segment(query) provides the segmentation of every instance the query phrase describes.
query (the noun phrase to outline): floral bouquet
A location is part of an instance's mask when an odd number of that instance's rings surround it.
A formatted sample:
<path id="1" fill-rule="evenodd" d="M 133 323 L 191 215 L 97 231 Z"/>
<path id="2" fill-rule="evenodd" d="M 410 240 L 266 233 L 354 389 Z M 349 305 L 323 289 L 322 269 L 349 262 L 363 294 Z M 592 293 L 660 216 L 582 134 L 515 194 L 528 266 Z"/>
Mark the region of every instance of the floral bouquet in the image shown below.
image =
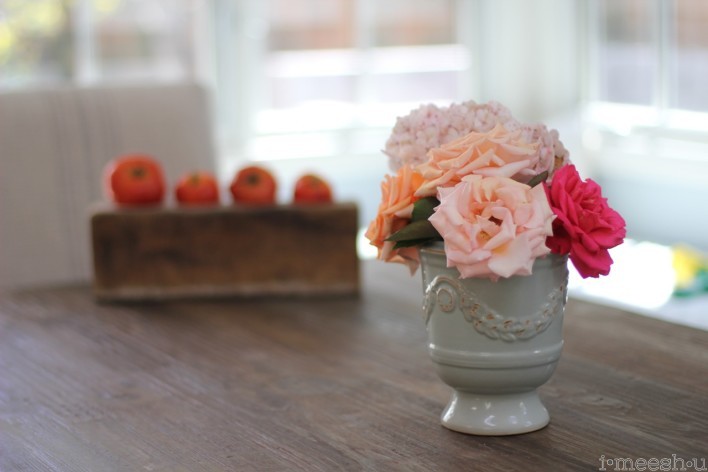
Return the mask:
<path id="1" fill-rule="evenodd" d="M 625 220 L 609 206 L 597 182 L 581 179 L 557 133 L 541 124 L 524 124 L 514 119 L 508 109 L 496 102 L 481 104 L 470 101 L 443 108 L 427 104 L 398 119 L 385 148 L 393 175 L 386 175 L 382 184 L 382 198 L 377 215 L 368 228 L 366 235 L 382 260 L 406 263 L 413 274 L 419 265 L 418 246 L 443 240 L 448 267 L 457 267 L 462 278 L 481 277 L 495 280 L 516 275 L 530 275 L 535 260 L 552 252 L 568 256 L 583 278 L 609 274 L 612 261 L 608 250 L 620 244 L 626 235 Z"/>

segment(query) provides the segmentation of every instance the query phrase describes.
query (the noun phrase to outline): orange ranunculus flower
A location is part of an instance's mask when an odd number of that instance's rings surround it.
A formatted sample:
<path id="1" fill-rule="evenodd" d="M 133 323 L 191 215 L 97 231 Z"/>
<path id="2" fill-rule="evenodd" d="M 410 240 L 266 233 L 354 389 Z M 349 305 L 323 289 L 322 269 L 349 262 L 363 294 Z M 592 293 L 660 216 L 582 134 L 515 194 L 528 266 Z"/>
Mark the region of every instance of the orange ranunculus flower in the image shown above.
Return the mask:
<path id="1" fill-rule="evenodd" d="M 382 197 L 376 217 L 370 224 L 365 234 L 371 245 L 378 247 L 378 258 L 388 262 L 398 262 L 406 264 L 413 274 L 418 267 L 419 263 L 418 251 L 417 247 L 394 249 L 395 242 L 385 240 L 410 222 L 414 202 L 420 198 L 414 195 L 423 182 L 423 178 L 421 174 L 412 170 L 409 166 L 405 165 L 399 169 L 395 176 L 387 175 L 381 185 Z"/>

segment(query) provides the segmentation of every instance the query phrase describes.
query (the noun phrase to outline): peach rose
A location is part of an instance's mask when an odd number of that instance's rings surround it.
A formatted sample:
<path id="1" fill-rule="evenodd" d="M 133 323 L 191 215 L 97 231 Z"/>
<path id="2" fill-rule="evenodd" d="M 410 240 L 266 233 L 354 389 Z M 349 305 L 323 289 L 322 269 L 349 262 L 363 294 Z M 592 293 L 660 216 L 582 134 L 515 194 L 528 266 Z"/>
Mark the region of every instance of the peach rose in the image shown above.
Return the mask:
<path id="1" fill-rule="evenodd" d="M 440 188 L 438 196 L 441 202 L 429 220 L 443 237 L 448 267 L 457 267 L 462 278 L 475 277 L 487 277 L 493 280 L 514 275 L 530 275 L 534 260 L 551 252 L 545 245 L 546 238 L 552 234 L 553 213 L 549 205 L 543 186 L 530 187 L 507 177 L 487 177 L 479 175 L 468 175 L 453 187 Z"/>
<path id="2" fill-rule="evenodd" d="M 365 235 L 372 245 L 378 248 L 378 258 L 388 262 L 398 262 L 406 264 L 413 274 L 419 265 L 418 248 L 413 247 L 394 249 L 395 242 L 385 240 L 410 222 L 413 204 L 419 198 L 414 196 L 415 191 L 419 188 L 423 181 L 422 175 L 412 170 L 409 166 L 405 165 L 399 169 L 395 176 L 387 175 L 381 185 L 382 197 L 376 217 L 370 224 Z"/>
<path id="3" fill-rule="evenodd" d="M 453 187 L 467 175 L 474 174 L 478 175 L 510 178 L 523 182 L 527 182 L 536 175 L 546 170 L 551 171 L 552 160 L 541 160 L 538 143 L 529 143 L 521 137 L 522 129 L 510 132 L 501 124 L 497 124 L 492 130 L 486 133 L 473 132 L 440 147 L 429 150 L 428 161 L 415 168 L 425 177 L 425 182 L 415 194 L 420 197 L 436 195 L 438 187 Z"/>

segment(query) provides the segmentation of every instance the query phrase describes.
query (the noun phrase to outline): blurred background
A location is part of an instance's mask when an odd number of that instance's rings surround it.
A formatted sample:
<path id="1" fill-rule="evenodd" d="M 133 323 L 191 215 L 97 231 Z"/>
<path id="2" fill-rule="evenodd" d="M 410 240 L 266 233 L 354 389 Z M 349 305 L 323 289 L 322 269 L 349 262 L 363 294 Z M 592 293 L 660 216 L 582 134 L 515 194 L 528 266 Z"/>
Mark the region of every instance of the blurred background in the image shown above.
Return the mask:
<path id="1" fill-rule="evenodd" d="M 158 154 L 172 177 L 188 163 L 214 169 L 225 187 L 237 168 L 253 160 L 271 169 L 282 183 L 280 199 L 287 202 L 293 189 L 286 184 L 305 171 L 318 171 L 332 182 L 337 199 L 358 202 L 362 227 L 374 216 L 379 198 L 379 182 L 388 168 L 381 150 L 396 119 L 422 103 L 498 100 L 511 109 L 516 118 L 531 122 L 543 121 L 557 130 L 582 173 L 600 182 L 611 204 L 626 218 L 631 241 L 617 257 L 616 277 L 576 287 L 576 294 L 609 298 L 645 310 L 665 309 L 676 280 L 672 248 L 683 244 L 697 251 L 697 267 L 708 244 L 708 3 L 703 0 L 21 0 L 0 0 L 0 253 L 4 267 L 0 286 L 90 278 L 89 244 L 85 230 L 89 202 L 100 198 L 100 169 L 105 162 L 130 144 Z M 47 133 L 54 134 L 40 152 L 23 153 L 23 140 L 34 146 Z M 178 111 L 187 121 L 158 131 L 158 123 L 171 123 Z M 110 118 L 92 118 L 104 106 Z M 145 90 L 166 90 L 161 100 Z M 82 97 L 76 102 L 66 94 L 76 92 Z M 136 143 L 126 143 L 131 132 Z"/>

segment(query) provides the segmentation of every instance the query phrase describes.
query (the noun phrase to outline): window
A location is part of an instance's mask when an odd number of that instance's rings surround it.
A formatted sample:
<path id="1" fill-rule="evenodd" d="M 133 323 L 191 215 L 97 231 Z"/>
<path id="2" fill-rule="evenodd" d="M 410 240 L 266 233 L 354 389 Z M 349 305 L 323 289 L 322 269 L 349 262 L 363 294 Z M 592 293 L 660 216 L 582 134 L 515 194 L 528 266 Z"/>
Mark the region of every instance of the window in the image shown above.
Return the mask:
<path id="1" fill-rule="evenodd" d="M 359 201 L 362 224 L 375 214 L 379 192 L 379 180 L 388 167 L 381 150 L 397 117 L 424 102 L 446 102 L 471 98 L 478 74 L 472 74 L 470 42 L 476 37 L 478 18 L 473 0 L 35 0 L 0 0 L 0 89 L 69 83 L 82 85 L 107 82 L 200 80 L 212 87 L 222 183 L 247 159 L 269 161 L 283 182 L 293 182 L 295 174 L 307 169 L 320 171 L 333 180 L 338 198 Z M 280 196 L 286 202 L 289 190 L 284 183 Z"/>
<path id="2" fill-rule="evenodd" d="M 589 69 L 591 78 L 586 87 L 591 119 L 594 123 L 624 135 L 645 128 L 672 134 L 681 133 L 682 138 L 688 137 L 686 132 L 708 132 L 708 96 L 704 84 L 708 71 L 708 30 L 703 27 L 708 19 L 708 3 L 700 0 L 649 1 L 645 0 L 602 0 L 583 4 L 587 9 L 585 17 L 589 19 Z M 703 139 L 699 134 L 693 138 Z"/>
<path id="3" fill-rule="evenodd" d="M 100 81 L 175 80 L 196 75 L 195 58 L 196 51 L 194 33 L 197 29 L 199 2 L 176 0 L 0 0 L 0 88 L 5 89 L 42 85 L 73 83 L 88 84 Z"/>
<path id="4" fill-rule="evenodd" d="M 655 88 L 658 84 L 657 76 L 659 59 L 655 45 L 657 37 L 657 22 L 656 13 L 652 3 L 644 0 L 622 0 L 614 2 L 603 1 L 599 5 L 599 21 L 597 25 L 601 35 L 598 45 L 598 79 L 597 98 L 604 101 L 648 105 L 653 104 Z"/>
<path id="5" fill-rule="evenodd" d="M 471 2 L 455 0 L 393 0 L 382 2 L 371 0 L 271 0 L 264 2 L 215 2 L 216 43 L 219 67 L 216 84 L 225 92 L 235 84 L 243 85 L 240 91 L 228 92 L 230 99 L 220 103 L 225 147 L 239 156 L 258 160 L 378 154 L 396 117 L 425 101 L 447 102 L 467 96 L 471 80 L 468 50 L 462 42 L 456 19 Z"/>
<path id="6" fill-rule="evenodd" d="M 675 47 L 676 55 L 673 63 L 670 67 L 674 78 L 676 94 L 674 99 L 678 108 L 708 112 L 708 93 L 705 86 L 708 75 L 708 30 L 704 27 L 708 22 L 708 3 L 698 0 L 682 0 L 675 2 L 674 11 L 668 10 L 674 17 L 673 23 L 675 30 Z"/>
<path id="7" fill-rule="evenodd" d="M 708 3 L 700 0 L 603 0 L 583 2 L 583 18 L 587 19 L 588 48 L 586 95 L 583 134 L 583 150 L 594 176 L 603 183 L 603 192 L 626 220 L 629 237 L 670 245 L 683 242 L 706 251 L 707 222 L 695 216 L 705 214 L 704 203 L 708 198 L 708 90 L 704 85 L 708 72 L 708 30 L 703 27 L 708 17 Z"/>
<path id="8" fill-rule="evenodd" d="M 220 174 L 229 177 L 246 160 L 261 161 L 275 172 L 280 182 L 279 199 L 286 202 L 291 197 L 289 184 L 303 171 L 316 171 L 332 181 L 337 199 L 358 202 L 361 225 L 366 225 L 376 212 L 380 196 L 380 180 L 389 167 L 382 151 L 397 116 L 404 115 L 422 102 L 449 102 L 472 98 L 471 89 L 476 86 L 477 74 L 473 74 L 470 42 L 478 22 L 474 0 L 214 0 L 212 17 L 216 63 L 215 81 L 219 130 Z"/>

